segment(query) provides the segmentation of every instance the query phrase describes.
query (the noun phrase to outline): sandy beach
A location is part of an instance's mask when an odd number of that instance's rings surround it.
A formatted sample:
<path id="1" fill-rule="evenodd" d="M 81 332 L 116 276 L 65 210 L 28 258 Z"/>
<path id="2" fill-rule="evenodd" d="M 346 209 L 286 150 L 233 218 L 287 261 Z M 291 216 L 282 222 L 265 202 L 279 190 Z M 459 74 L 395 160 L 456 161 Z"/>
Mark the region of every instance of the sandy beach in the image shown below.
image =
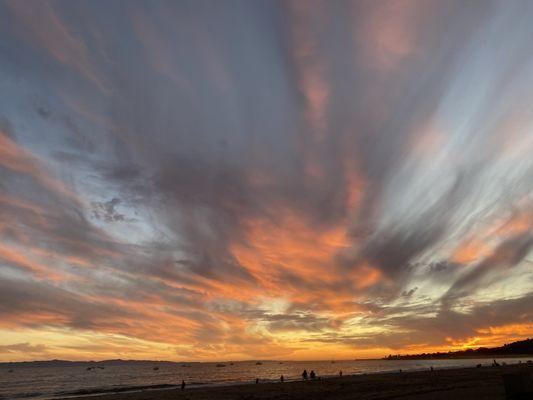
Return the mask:
<path id="1" fill-rule="evenodd" d="M 502 375 L 520 373 L 527 374 L 531 377 L 533 373 L 533 366 L 529 364 L 521 364 L 498 367 L 447 369 L 431 371 L 402 372 L 347 376 L 309 381 L 303 381 L 279 383 L 264 383 L 219 387 L 154 390 L 92 396 L 91 400 L 152 400 L 185 399 L 196 400 L 217 399 L 261 400 L 322 399 L 344 400 L 353 399 L 411 399 L 415 400 L 446 399 L 460 400 L 465 399 L 487 400 L 506 399 Z"/>

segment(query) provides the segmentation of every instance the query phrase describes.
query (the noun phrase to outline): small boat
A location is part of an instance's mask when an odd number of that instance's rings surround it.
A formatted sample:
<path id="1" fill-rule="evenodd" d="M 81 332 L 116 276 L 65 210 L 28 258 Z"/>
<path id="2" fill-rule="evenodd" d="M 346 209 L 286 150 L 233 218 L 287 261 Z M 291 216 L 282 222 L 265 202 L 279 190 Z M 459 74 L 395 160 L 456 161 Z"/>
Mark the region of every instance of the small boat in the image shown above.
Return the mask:
<path id="1" fill-rule="evenodd" d="M 13 373 L 13 369 L 11 369 L 7 372 L 12 373 Z"/>
<path id="2" fill-rule="evenodd" d="M 227 365 L 220 363 L 215 365 L 217 366 L 215 367 L 224 367 Z"/>
<path id="3" fill-rule="evenodd" d="M 262 365 L 262 362 L 256 362 L 256 365 Z"/>
<path id="4" fill-rule="evenodd" d="M 155 371 L 159 370 L 159 367 L 153 367 L 154 372 Z"/>

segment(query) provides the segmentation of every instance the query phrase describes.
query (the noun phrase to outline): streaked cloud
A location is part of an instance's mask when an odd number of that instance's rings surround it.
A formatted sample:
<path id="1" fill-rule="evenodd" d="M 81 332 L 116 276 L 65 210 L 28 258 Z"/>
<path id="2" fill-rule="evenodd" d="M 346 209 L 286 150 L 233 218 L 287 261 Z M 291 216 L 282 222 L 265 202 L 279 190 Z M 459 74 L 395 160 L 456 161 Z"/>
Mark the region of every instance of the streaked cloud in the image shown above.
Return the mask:
<path id="1" fill-rule="evenodd" d="M 499 344 L 531 335 L 533 279 L 531 266 L 533 162 L 530 157 L 532 120 L 531 4 L 521 1 L 472 3 L 379 0 L 358 2 L 166 1 L 153 2 L 45 1 L 34 7 L 14 1 L 0 1 L 0 203 L 0 356 L 9 360 L 45 357 L 82 358 L 114 358 L 127 353 L 139 358 L 195 359 L 304 358 L 348 358 Z"/>

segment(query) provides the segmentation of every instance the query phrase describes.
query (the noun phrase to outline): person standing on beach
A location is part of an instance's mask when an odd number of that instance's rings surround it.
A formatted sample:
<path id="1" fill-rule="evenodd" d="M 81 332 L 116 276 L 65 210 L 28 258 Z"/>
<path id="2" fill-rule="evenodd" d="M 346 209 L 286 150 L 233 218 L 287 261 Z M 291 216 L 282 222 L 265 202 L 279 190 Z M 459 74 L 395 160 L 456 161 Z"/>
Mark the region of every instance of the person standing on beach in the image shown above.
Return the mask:
<path id="1" fill-rule="evenodd" d="M 303 379 L 306 380 L 307 380 L 308 376 L 307 370 L 304 370 L 302 374 Z"/>
<path id="2" fill-rule="evenodd" d="M 184 390 L 186 385 L 184 380 L 182 380 L 181 386 L 181 390 Z"/>
<path id="3" fill-rule="evenodd" d="M 343 374 L 341 369 L 339 372 L 339 377 L 342 377 Z"/>
<path id="4" fill-rule="evenodd" d="M 316 378 L 316 374 L 315 374 L 314 370 L 311 370 L 310 375 L 311 380 L 314 380 Z"/>
<path id="5" fill-rule="evenodd" d="M 284 377 L 282 374 L 280 378 L 281 383 L 285 382 L 284 381 Z"/>

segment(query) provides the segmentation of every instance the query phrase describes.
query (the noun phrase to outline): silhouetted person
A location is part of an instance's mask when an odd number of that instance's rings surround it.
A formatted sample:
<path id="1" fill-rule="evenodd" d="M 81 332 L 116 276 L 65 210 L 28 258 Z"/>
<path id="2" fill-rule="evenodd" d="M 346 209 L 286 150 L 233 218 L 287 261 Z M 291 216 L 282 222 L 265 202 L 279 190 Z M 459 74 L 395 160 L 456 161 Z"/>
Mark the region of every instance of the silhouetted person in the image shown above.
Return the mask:
<path id="1" fill-rule="evenodd" d="M 280 378 L 281 383 L 285 382 L 284 381 L 284 377 L 282 374 Z"/>
<path id="2" fill-rule="evenodd" d="M 256 382 L 254 383 L 258 384 L 259 382 L 259 378 L 256 378 Z"/>
<path id="3" fill-rule="evenodd" d="M 181 386 L 181 390 L 184 390 L 186 385 L 184 380 L 182 380 Z"/>
<path id="4" fill-rule="evenodd" d="M 313 381 L 316 377 L 316 375 L 313 369 L 310 373 L 310 377 Z"/>
<path id="5" fill-rule="evenodd" d="M 339 376 L 342 377 L 343 373 L 341 369 L 339 372 Z"/>
<path id="6" fill-rule="evenodd" d="M 307 370 L 304 370 L 302 374 L 303 379 L 306 380 L 307 380 L 308 376 Z"/>
<path id="7" fill-rule="evenodd" d="M 430 371 L 432 371 L 433 373 L 434 370 L 433 366 L 430 366 Z"/>
<path id="8" fill-rule="evenodd" d="M 495 367 L 500 366 L 500 364 L 496 362 L 495 358 L 493 361 L 493 364 L 491 364 Z"/>

